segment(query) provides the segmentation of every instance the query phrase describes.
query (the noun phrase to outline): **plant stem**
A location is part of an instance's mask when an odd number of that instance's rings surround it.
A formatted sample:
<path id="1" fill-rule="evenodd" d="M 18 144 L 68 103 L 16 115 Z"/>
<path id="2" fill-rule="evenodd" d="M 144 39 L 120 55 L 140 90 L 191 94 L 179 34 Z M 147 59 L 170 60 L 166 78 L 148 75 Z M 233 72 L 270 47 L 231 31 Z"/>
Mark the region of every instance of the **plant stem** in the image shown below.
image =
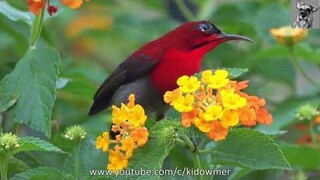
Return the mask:
<path id="1" fill-rule="evenodd" d="M 184 135 L 180 137 L 177 142 L 178 143 L 182 145 L 187 146 L 189 150 L 192 154 L 193 163 L 194 165 L 194 169 L 201 169 L 201 165 L 200 154 L 198 152 L 197 148 L 194 143 L 188 136 Z M 197 178 L 200 180 L 204 179 L 202 178 L 204 177 L 199 175 Z"/>
<path id="2" fill-rule="evenodd" d="M 80 155 L 80 145 L 81 144 L 77 143 L 75 151 L 75 160 L 74 169 L 75 179 L 78 180 L 79 178 L 79 172 L 80 168 L 79 170 Z"/>
<path id="3" fill-rule="evenodd" d="M 212 153 L 212 151 L 206 150 L 197 150 L 197 153 L 200 154 L 208 154 Z"/>
<path id="4" fill-rule="evenodd" d="M 187 20 L 187 21 L 191 21 L 195 20 L 195 17 L 185 3 L 185 1 L 183 0 L 176 0 L 176 3 L 179 9 L 183 15 Z"/>
<path id="5" fill-rule="evenodd" d="M 42 9 L 39 15 L 35 16 L 35 18 L 31 28 L 31 33 L 30 46 L 32 49 L 35 48 L 35 45 L 41 34 L 42 29 L 44 21 L 44 15 L 45 9 Z"/>
<path id="6" fill-rule="evenodd" d="M 7 175 L 8 171 L 7 173 L 8 169 L 8 159 L 9 157 L 7 153 L 5 152 L 1 155 L 0 156 L 0 166 L 1 180 L 6 180 L 8 179 Z"/>
<path id="7" fill-rule="evenodd" d="M 294 47 L 294 46 L 289 47 L 290 53 L 292 57 L 292 62 L 293 64 L 296 68 L 307 81 L 311 84 L 317 87 L 320 87 L 320 84 L 319 84 L 316 82 L 310 77 L 308 75 L 300 64 L 299 61 L 299 60 L 295 52 Z"/>
<path id="8" fill-rule="evenodd" d="M 13 126 L 15 134 L 18 135 L 19 135 L 20 125 L 19 123 L 15 122 Z"/>
<path id="9" fill-rule="evenodd" d="M 177 144 L 181 145 L 182 146 L 186 146 L 186 144 L 182 139 L 178 138 L 179 139 L 176 139 Z"/>
<path id="10" fill-rule="evenodd" d="M 206 140 L 206 138 L 202 138 L 199 144 L 198 143 L 197 149 L 199 149 L 200 150 L 204 144 Z"/>
<path id="11" fill-rule="evenodd" d="M 184 142 L 188 148 L 191 153 L 192 151 L 192 153 L 196 151 L 196 148 L 194 144 L 188 136 L 184 135 L 182 136 L 181 137 L 181 138 Z"/>
<path id="12" fill-rule="evenodd" d="M 312 144 L 318 148 L 318 145 L 316 137 L 314 132 L 313 127 L 312 120 L 309 124 L 309 128 L 307 129 L 309 129 L 309 133 L 311 140 Z"/>
<path id="13" fill-rule="evenodd" d="M 194 167 L 195 169 L 199 169 L 200 171 L 201 167 L 201 164 L 200 157 L 198 153 L 193 153 L 193 159 Z M 196 179 L 203 180 L 203 176 L 200 175 L 196 177 L 198 178 Z"/>

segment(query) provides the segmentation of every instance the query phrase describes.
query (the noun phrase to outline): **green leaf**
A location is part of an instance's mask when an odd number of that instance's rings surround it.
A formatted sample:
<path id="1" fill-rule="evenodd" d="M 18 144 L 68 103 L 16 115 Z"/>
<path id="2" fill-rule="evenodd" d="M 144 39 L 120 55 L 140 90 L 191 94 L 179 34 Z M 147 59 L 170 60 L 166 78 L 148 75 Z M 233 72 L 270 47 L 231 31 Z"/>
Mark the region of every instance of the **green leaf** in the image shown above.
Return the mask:
<path id="1" fill-rule="evenodd" d="M 225 140 L 218 142 L 216 146 L 211 153 L 214 164 L 222 164 L 235 165 L 249 168 L 254 169 L 292 169 L 288 163 L 279 147 L 275 142 L 275 141 L 268 136 L 258 131 L 253 130 L 251 129 L 241 128 L 232 130 Z"/>
<path id="2" fill-rule="evenodd" d="M 13 151 L 13 154 L 20 152 L 29 151 L 41 151 L 52 152 L 63 153 L 63 151 L 59 148 L 46 141 L 40 139 L 35 137 L 22 137 L 24 138 L 20 138 L 20 143 L 19 141 L 20 146 Z"/>
<path id="3" fill-rule="evenodd" d="M 296 119 L 296 115 L 299 107 L 305 104 L 313 104 L 315 105 L 320 103 L 320 98 L 317 96 L 311 96 L 309 97 L 305 97 L 301 98 L 291 99 L 288 101 L 286 101 L 276 107 L 276 110 L 272 113 L 273 115 L 274 122 L 269 126 L 258 125 L 256 128 L 258 130 L 271 133 L 278 132 L 282 129 L 293 123 L 295 123 Z"/>
<path id="4" fill-rule="evenodd" d="M 319 171 L 320 169 L 320 154 L 319 150 L 311 147 L 306 146 L 302 146 L 287 144 L 281 144 L 280 146 L 289 163 L 293 165 L 293 167 L 297 167 L 302 169 L 305 170 L 314 170 Z"/>
<path id="5" fill-rule="evenodd" d="M 84 141 L 80 143 L 80 155 L 79 172 L 81 176 L 81 177 L 85 177 L 89 178 L 89 171 L 92 170 L 97 169 L 102 170 L 106 169 L 107 161 L 108 163 L 107 153 L 105 153 L 101 151 L 96 149 L 95 142 L 96 141 L 92 138 L 88 137 Z M 76 161 L 75 158 L 76 148 L 78 148 L 79 147 L 74 147 L 73 151 L 69 154 L 64 164 L 64 166 L 65 170 L 71 174 L 74 174 L 75 170 L 75 166 L 74 166 Z M 82 178 L 85 179 L 87 178 Z"/>
<path id="6" fill-rule="evenodd" d="M 227 70 L 229 74 L 229 77 L 227 77 L 233 79 L 238 77 L 242 75 L 248 71 L 248 69 L 246 68 L 225 68 L 226 72 Z M 195 76 L 199 79 L 201 79 L 201 76 L 202 72 L 198 73 L 196 73 Z M 214 72 L 219 69 L 212 69 L 213 73 Z"/>
<path id="7" fill-rule="evenodd" d="M 11 178 L 9 179 L 12 180 L 44 180 L 42 179 L 49 180 L 55 180 L 62 179 L 66 180 L 67 179 L 71 179 L 71 178 L 67 176 L 60 170 L 50 167 L 38 167 L 40 168 L 31 169 L 22 173 L 18 174 Z"/>
<path id="8" fill-rule="evenodd" d="M 151 128 L 150 133 L 149 140 L 146 145 L 135 150 L 132 158 L 129 163 L 129 169 L 139 169 L 158 170 L 162 168 L 163 162 L 168 155 L 171 150 L 174 146 L 177 137 L 178 129 L 181 128 L 181 123 L 177 121 L 173 120 L 162 120 L 156 124 Z M 159 179 L 159 176 L 136 176 L 136 179 Z"/>
<path id="9" fill-rule="evenodd" d="M 317 49 L 312 49 L 309 44 L 303 43 L 299 43 L 295 46 L 295 50 L 296 54 L 300 59 L 305 60 L 312 61 L 310 62 L 315 61 L 315 62 L 319 61 L 319 55 L 316 50 Z"/>
<path id="10" fill-rule="evenodd" d="M 8 166 L 8 168 L 9 172 L 8 170 L 9 177 L 14 176 L 12 175 L 17 174 L 25 171 L 30 169 L 30 167 L 23 161 L 19 159 L 12 157 L 9 159 Z"/>
<path id="11" fill-rule="evenodd" d="M 232 78 L 236 78 L 242 75 L 247 72 L 248 72 L 248 69 L 246 68 L 226 68 L 226 69 L 229 73 L 229 78 L 234 79 Z"/>
<path id="12" fill-rule="evenodd" d="M 258 51 L 253 55 L 251 59 L 253 60 L 260 59 L 271 59 L 278 58 L 276 59 L 283 58 L 289 58 L 290 54 L 289 49 L 287 47 L 280 45 L 273 45 L 273 46 L 262 49 Z"/>
<path id="13" fill-rule="evenodd" d="M 0 112 L 2 112 L 6 110 L 13 105 L 14 105 L 14 104 L 17 100 L 19 96 L 18 94 L 14 93 L 0 93 Z"/>
<path id="14" fill-rule="evenodd" d="M 228 180 L 236 180 L 242 178 L 242 177 L 247 175 L 254 171 L 254 170 L 246 168 L 242 168 L 239 167 L 235 168 L 232 170 L 232 174 L 228 177 Z"/>
<path id="15" fill-rule="evenodd" d="M 253 17 L 255 26 L 257 32 L 260 37 L 261 38 L 266 41 L 275 41 L 273 37 L 270 34 L 270 29 L 273 28 L 289 25 L 291 23 L 288 21 L 290 18 L 290 13 L 289 8 L 284 8 L 284 6 L 279 6 L 279 4 L 273 3 L 269 3 L 271 4 L 264 5 L 262 9 Z M 272 21 L 269 20 L 272 19 Z"/>
<path id="16" fill-rule="evenodd" d="M 1 2 L 0 3 L 0 13 L 7 17 L 8 18 L 13 21 L 19 21 L 21 20 L 25 22 L 30 25 L 32 24 L 34 18 L 33 17 L 32 13 L 28 12 L 24 12 L 17 9 L 13 7 L 5 1 Z"/>
<path id="17" fill-rule="evenodd" d="M 5 93 L 14 92 L 19 94 L 19 98 L 16 104 L 10 110 L 11 114 L 16 122 L 26 124 L 32 128 L 43 133 L 49 137 L 51 134 L 51 117 L 52 109 L 56 96 L 55 84 L 56 82 L 58 73 L 56 65 L 59 58 L 57 51 L 53 49 L 45 48 L 37 48 L 35 49 L 29 49 L 26 54 L 17 64 L 13 72 L 12 72 L 3 79 L 0 86 L 0 94 Z"/>

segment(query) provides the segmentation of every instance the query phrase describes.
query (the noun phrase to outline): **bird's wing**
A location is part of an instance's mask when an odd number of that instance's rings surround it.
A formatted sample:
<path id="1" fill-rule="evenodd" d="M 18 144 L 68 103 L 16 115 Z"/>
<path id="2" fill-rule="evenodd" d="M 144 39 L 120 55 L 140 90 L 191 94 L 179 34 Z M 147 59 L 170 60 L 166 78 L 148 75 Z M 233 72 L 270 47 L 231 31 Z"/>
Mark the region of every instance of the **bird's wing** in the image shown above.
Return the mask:
<path id="1" fill-rule="evenodd" d="M 150 72 L 159 62 L 164 54 L 164 50 L 159 48 L 154 48 L 147 51 L 150 55 L 146 55 L 143 51 L 138 51 L 128 58 L 118 66 L 102 84 L 99 88 L 94 96 L 94 101 L 89 112 L 89 116 L 97 113 L 110 106 L 111 100 L 113 96 L 116 91 L 120 86 L 128 83 L 133 81 L 138 78 L 143 76 Z"/>

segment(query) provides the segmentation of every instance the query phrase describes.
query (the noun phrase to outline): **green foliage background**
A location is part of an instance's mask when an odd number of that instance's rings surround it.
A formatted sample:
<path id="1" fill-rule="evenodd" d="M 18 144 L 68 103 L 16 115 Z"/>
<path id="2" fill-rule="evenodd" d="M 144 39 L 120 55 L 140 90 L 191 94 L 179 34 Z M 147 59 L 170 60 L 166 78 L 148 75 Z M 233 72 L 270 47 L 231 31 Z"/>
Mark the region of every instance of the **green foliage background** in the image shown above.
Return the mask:
<path id="1" fill-rule="evenodd" d="M 51 17 L 45 13 L 45 24 L 35 49 L 29 49 L 31 27 L 34 17 L 27 9 L 25 1 L 17 0 L 0 1 L 0 77 L 2 81 L 0 85 L 0 119 L 1 127 L 4 132 L 10 131 L 19 135 L 25 144 L 12 153 L 13 158 L 9 159 L 9 178 L 14 179 L 74 179 L 74 158 L 78 145 L 61 137 L 66 128 L 75 124 L 83 126 L 87 132 L 87 137 L 80 145 L 80 179 L 107 179 L 116 177 L 89 176 L 89 169 L 105 169 L 108 156 L 95 149 L 95 138 L 103 132 L 109 130 L 111 117 L 110 110 L 90 118 L 87 114 L 94 94 L 99 85 L 118 64 L 143 44 L 160 36 L 182 23 L 186 19 L 174 17 L 169 11 L 180 12 L 179 8 L 168 8 L 168 0 L 97 0 L 86 3 L 79 9 L 75 11 L 60 5 L 58 1 L 52 1 L 59 9 L 57 14 Z M 308 82 L 293 65 L 289 50 L 276 42 L 269 33 L 270 28 L 290 25 L 290 0 L 271 0 L 267 1 L 253 0 L 189 0 L 198 9 L 194 19 L 208 19 L 226 33 L 245 35 L 253 39 L 255 43 L 231 42 L 223 44 L 206 56 L 202 66 L 203 69 L 229 68 L 247 68 L 248 72 L 236 79 L 243 80 L 250 79 L 248 92 L 266 99 L 268 107 L 274 118 L 274 123 L 270 126 L 258 126 L 253 130 L 242 128 L 233 130 L 225 141 L 214 143 L 206 139 L 206 145 L 202 148 L 211 152 L 200 156 L 203 169 L 232 169 L 231 176 L 215 176 L 214 179 L 320 179 L 320 148 L 309 145 L 295 145 L 296 140 L 304 134 L 295 126 L 300 123 L 296 117 L 297 109 L 301 106 L 307 104 L 319 105 L 319 87 Z M 193 167 L 192 155 L 187 148 L 176 145 L 176 137 L 182 134 L 204 139 L 193 131 L 179 131 L 180 126 L 174 112 L 170 112 L 166 121 L 158 123 L 151 128 L 151 139 L 147 145 L 135 152 L 129 168 L 169 169 L 189 167 Z M 310 30 L 307 38 L 295 46 L 295 51 L 301 65 L 310 77 L 319 83 L 320 47 L 320 30 Z M 154 177 L 138 177 L 139 179 L 182 179 L 182 177 Z M 314 126 L 315 135 L 320 135 L 320 126 Z M 195 176 L 184 177 L 192 180 Z"/>

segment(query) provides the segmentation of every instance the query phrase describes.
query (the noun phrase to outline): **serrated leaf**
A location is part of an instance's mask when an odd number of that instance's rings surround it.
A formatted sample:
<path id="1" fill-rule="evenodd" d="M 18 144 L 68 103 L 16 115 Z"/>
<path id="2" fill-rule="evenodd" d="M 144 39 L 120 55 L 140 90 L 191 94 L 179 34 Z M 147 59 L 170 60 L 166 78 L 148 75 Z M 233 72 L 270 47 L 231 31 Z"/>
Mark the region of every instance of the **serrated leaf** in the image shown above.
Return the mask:
<path id="1" fill-rule="evenodd" d="M 246 68 L 226 68 L 226 69 L 229 73 L 229 78 L 234 79 L 232 78 L 236 78 L 242 75 L 247 72 L 248 72 L 248 69 Z"/>
<path id="2" fill-rule="evenodd" d="M 0 93 L 19 93 L 19 98 L 15 105 L 9 111 L 13 117 L 14 121 L 22 124 L 23 123 L 38 131 L 44 133 L 48 138 L 51 134 L 51 117 L 52 109 L 56 96 L 55 83 L 56 83 L 58 71 L 56 65 L 59 58 L 57 51 L 53 49 L 45 48 L 39 48 L 35 49 L 29 49 L 25 55 L 17 64 L 13 72 L 12 72 L 3 79 L 0 86 Z"/>
<path id="3" fill-rule="evenodd" d="M 63 153 L 63 151 L 59 148 L 46 141 L 40 139 L 35 137 L 22 137 L 24 138 L 20 138 L 19 144 L 21 145 L 13 151 L 13 154 L 20 152 L 27 151 L 41 151 L 52 152 Z"/>
<path id="4" fill-rule="evenodd" d="M 30 167 L 23 161 L 19 159 L 12 157 L 9 159 L 8 166 L 8 168 L 9 172 L 8 170 L 9 177 L 14 176 L 12 175 L 17 174 L 25 171 L 30 169 Z"/>
<path id="5" fill-rule="evenodd" d="M 291 164 L 295 167 L 302 168 L 300 169 L 307 170 L 312 170 L 319 171 L 320 169 L 320 154 L 319 150 L 311 147 L 306 146 L 302 146 L 286 144 L 281 144 L 280 147 L 290 164 Z"/>
<path id="6" fill-rule="evenodd" d="M 12 180 L 44 180 L 42 179 L 49 180 L 55 180 L 62 179 L 66 180 L 67 179 L 71 179 L 69 175 L 69 177 L 65 175 L 62 171 L 55 168 L 49 167 L 38 167 L 40 168 L 31 169 L 22 173 L 17 174 L 13 177 L 9 179 Z"/>
<path id="7" fill-rule="evenodd" d="M 285 158 L 282 152 L 279 147 L 275 142 L 275 141 L 268 136 L 258 131 L 244 128 L 232 130 L 225 140 L 218 142 L 216 146 L 211 153 L 214 164 L 222 164 L 235 165 L 255 169 L 291 169 L 291 168 L 288 162 Z"/>
<path id="8" fill-rule="evenodd" d="M 181 128 L 181 123 L 177 121 L 173 120 L 162 120 L 153 126 L 150 131 L 150 135 L 149 140 L 146 145 L 135 150 L 132 158 L 129 163 L 129 169 L 139 169 L 158 170 L 162 168 L 163 162 L 168 155 L 172 148 L 174 147 L 178 129 Z M 159 179 L 160 176 L 135 176 L 135 179 Z"/>
<path id="9" fill-rule="evenodd" d="M 18 94 L 14 93 L 0 93 L 0 112 L 2 112 L 6 110 L 12 106 L 17 100 L 19 96 Z"/>
<path id="10" fill-rule="evenodd" d="M 107 153 L 103 153 L 102 151 L 96 149 L 95 142 L 93 138 L 87 137 L 84 141 L 80 143 L 80 153 L 79 170 L 80 176 L 83 177 L 89 178 L 89 171 L 92 170 L 102 170 L 106 169 L 107 161 L 108 163 Z M 65 170 L 71 174 L 74 174 L 75 157 L 75 150 L 79 147 L 74 147 L 74 148 L 71 153 L 70 152 L 64 164 L 64 166 Z"/>
<path id="11" fill-rule="evenodd" d="M 7 17 L 8 18 L 13 21 L 17 21 L 21 20 L 25 22 L 30 25 L 32 24 L 34 18 L 33 17 L 32 13 L 28 12 L 23 12 L 13 7 L 5 1 L 1 2 L 0 3 L 0 13 Z"/>

